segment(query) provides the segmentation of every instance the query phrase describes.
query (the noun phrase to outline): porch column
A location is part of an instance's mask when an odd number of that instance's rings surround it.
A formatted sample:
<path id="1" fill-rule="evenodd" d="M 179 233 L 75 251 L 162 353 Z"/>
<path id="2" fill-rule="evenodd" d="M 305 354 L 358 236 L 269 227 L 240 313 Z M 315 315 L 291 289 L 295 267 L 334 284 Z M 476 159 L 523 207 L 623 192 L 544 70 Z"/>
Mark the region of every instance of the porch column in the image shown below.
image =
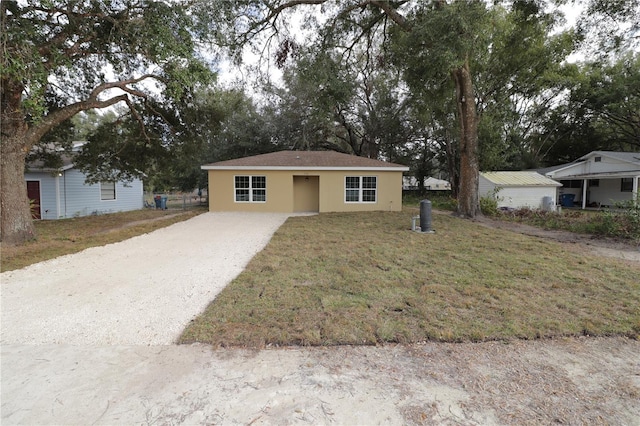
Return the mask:
<path id="1" fill-rule="evenodd" d="M 636 176 L 633 180 L 632 199 L 632 201 L 636 206 L 640 200 L 639 201 L 639 196 L 640 176 Z"/>
<path id="2" fill-rule="evenodd" d="M 587 189 L 588 183 L 588 179 L 584 179 L 583 181 L 582 192 L 582 209 L 584 210 L 586 207 Z"/>
<path id="3" fill-rule="evenodd" d="M 60 172 L 61 173 L 56 173 L 55 178 L 55 188 L 56 208 L 55 215 L 54 219 L 57 219 L 61 217 L 60 188 L 60 176 L 63 174 Z"/>

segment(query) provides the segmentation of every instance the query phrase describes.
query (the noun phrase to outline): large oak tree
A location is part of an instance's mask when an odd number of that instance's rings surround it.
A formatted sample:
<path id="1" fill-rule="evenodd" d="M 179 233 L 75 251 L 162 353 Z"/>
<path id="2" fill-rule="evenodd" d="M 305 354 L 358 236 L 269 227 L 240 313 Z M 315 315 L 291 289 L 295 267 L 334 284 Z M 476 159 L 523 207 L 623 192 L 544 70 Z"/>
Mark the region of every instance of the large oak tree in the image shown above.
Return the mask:
<path id="1" fill-rule="evenodd" d="M 400 0 L 396 1 L 365 0 L 361 1 L 293 0 L 265 0 L 261 2 L 249 1 L 237 1 L 239 12 L 250 6 L 251 13 L 240 13 L 232 16 L 243 16 L 241 20 L 235 20 L 236 36 L 235 44 L 241 45 L 253 38 L 265 33 L 280 34 L 286 20 L 285 15 L 288 9 L 314 5 L 320 7 L 325 19 L 321 22 L 309 20 L 326 49 L 342 49 L 346 58 L 359 50 L 355 46 L 366 45 L 358 51 L 365 51 L 371 42 L 385 44 L 395 29 L 407 34 L 416 57 L 415 61 L 423 60 L 422 69 L 432 69 L 446 80 L 439 85 L 452 83 L 456 108 L 459 164 L 458 212 L 461 216 L 472 217 L 479 213 L 478 186 L 479 158 L 477 94 L 474 86 L 472 65 L 475 52 L 489 45 L 476 42 L 490 32 L 484 26 L 491 23 L 487 18 L 488 5 L 482 2 L 468 0 L 452 1 L 439 0 L 425 1 Z M 535 0 L 515 2 L 525 14 L 535 15 L 538 11 Z M 423 94 L 430 90 L 425 86 Z M 434 23 L 438 24 L 432 28 L 428 27 Z M 372 32 L 380 35 L 372 37 Z"/>
<path id="2" fill-rule="evenodd" d="M 197 42 L 212 34 L 211 22 L 200 25 L 197 14 L 178 3 L 168 3 L 143 0 L 53 0 L 49 1 L 25 0 L 19 2 L 3 1 L 0 6 L 0 16 L 2 24 L 0 69 L 1 73 L 1 105 L 0 214 L 1 218 L 0 237 L 3 243 L 18 243 L 34 237 L 35 233 L 31 218 L 24 177 L 25 157 L 46 134 L 81 111 L 112 106 L 118 104 L 127 105 L 133 117 L 143 124 L 139 111 L 152 112 L 154 103 L 175 101 L 184 97 L 192 87 L 209 79 L 212 75 L 206 61 L 197 54 Z"/>

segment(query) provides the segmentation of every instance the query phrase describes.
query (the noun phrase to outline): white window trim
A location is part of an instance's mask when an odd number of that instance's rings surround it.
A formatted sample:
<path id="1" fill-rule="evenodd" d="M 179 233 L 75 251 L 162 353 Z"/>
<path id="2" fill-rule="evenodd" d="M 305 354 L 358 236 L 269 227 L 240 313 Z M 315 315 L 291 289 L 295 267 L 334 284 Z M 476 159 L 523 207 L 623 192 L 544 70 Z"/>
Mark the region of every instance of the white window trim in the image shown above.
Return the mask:
<path id="1" fill-rule="evenodd" d="M 344 202 L 350 204 L 376 204 L 378 201 L 378 176 L 374 175 L 360 175 L 362 176 L 354 175 L 349 175 L 344 177 Z M 347 178 L 359 178 L 358 197 L 358 201 L 351 201 L 347 200 L 347 190 L 354 190 L 357 188 L 347 188 Z M 363 178 L 375 178 L 375 182 L 376 184 L 375 189 L 367 188 L 363 188 Z M 373 190 L 375 195 L 375 201 L 363 201 L 363 190 Z"/>
<path id="2" fill-rule="evenodd" d="M 117 185 L 115 181 L 100 181 L 100 201 L 103 201 L 107 202 L 112 201 L 116 201 L 117 199 Z M 114 184 L 113 185 L 113 198 L 103 198 L 103 189 L 102 187 L 104 183 Z"/>
<path id="3" fill-rule="evenodd" d="M 267 197 L 267 185 L 266 183 L 267 179 L 266 175 L 235 175 L 233 180 L 234 184 L 234 188 L 233 195 L 234 203 L 266 203 Z M 249 188 L 236 188 L 236 177 L 249 177 Z M 245 201 L 239 200 L 237 198 L 237 189 L 245 190 L 249 190 L 249 200 Z M 260 177 L 264 178 L 265 184 L 265 188 L 253 188 L 253 177 Z M 265 195 L 264 200 L 257 201 L 253 200 L 253 190 L 255 189 L 264 190 Z"/>

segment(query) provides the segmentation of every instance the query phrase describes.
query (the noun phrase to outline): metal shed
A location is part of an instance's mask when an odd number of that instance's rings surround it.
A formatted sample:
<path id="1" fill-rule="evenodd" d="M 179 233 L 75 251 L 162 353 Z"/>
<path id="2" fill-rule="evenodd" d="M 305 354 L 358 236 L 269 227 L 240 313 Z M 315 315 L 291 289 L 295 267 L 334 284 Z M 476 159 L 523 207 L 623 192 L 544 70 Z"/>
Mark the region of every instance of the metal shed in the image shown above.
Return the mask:
<path id="1" fill-rule="evenodd" d="M 536 172 L 524 171 L 498 171 L 494 172 L 486 172 L 480 173 L 479 186 L 479 197 L 495 197 L 498 202 L 498 208 L 522 208 L 554 210 L 557 203 L 557 189 L 561 184 Z"/>

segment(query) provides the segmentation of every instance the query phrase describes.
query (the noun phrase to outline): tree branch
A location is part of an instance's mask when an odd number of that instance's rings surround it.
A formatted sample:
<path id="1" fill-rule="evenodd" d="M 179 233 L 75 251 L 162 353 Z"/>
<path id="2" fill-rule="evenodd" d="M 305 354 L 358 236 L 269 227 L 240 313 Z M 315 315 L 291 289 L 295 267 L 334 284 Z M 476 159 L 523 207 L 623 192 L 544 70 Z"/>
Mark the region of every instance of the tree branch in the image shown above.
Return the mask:
<path id="1" fill-rule="evenodd" d="M 31 127 L 27 133 L 27 139 L 29 142 L 29 149 L 33 145 L 48 132 L 56 126 L 80 112 L 92 109 L 99 109 L 108 107 L 120 102 L 125 102 L 139 122 L 141 121 L 134 109 L 128 94 L 146 99 L 147 94 L 128 86 L 137 83 L 147 79 L 154 79 L 162 81 L 166 81 L 163 77 L 152 74 L 146 74 L 141 77 L 120 81 L 104 83 L 96 87 L 85 100 L 73 103 L 50 113 L 41 121 Z M 97 96 L 110 89 L 119 89 L 127 93 L 104 100 L 99 100 Z"/>
<path id="2" fill-rule="evenodd" d="M 370 0 L 370 4 L 379 8 L 384 11 L 384 13 L 403 29 L 406 31 L 410 31 L 411 27 L 407 20 L 397 11 L 397 8 L 392 6 L 391 2 L 384 0 Z M 405 1 L 401 1 L 396 5 L 399 6 L 407 2 L 406 0 Z"/>

